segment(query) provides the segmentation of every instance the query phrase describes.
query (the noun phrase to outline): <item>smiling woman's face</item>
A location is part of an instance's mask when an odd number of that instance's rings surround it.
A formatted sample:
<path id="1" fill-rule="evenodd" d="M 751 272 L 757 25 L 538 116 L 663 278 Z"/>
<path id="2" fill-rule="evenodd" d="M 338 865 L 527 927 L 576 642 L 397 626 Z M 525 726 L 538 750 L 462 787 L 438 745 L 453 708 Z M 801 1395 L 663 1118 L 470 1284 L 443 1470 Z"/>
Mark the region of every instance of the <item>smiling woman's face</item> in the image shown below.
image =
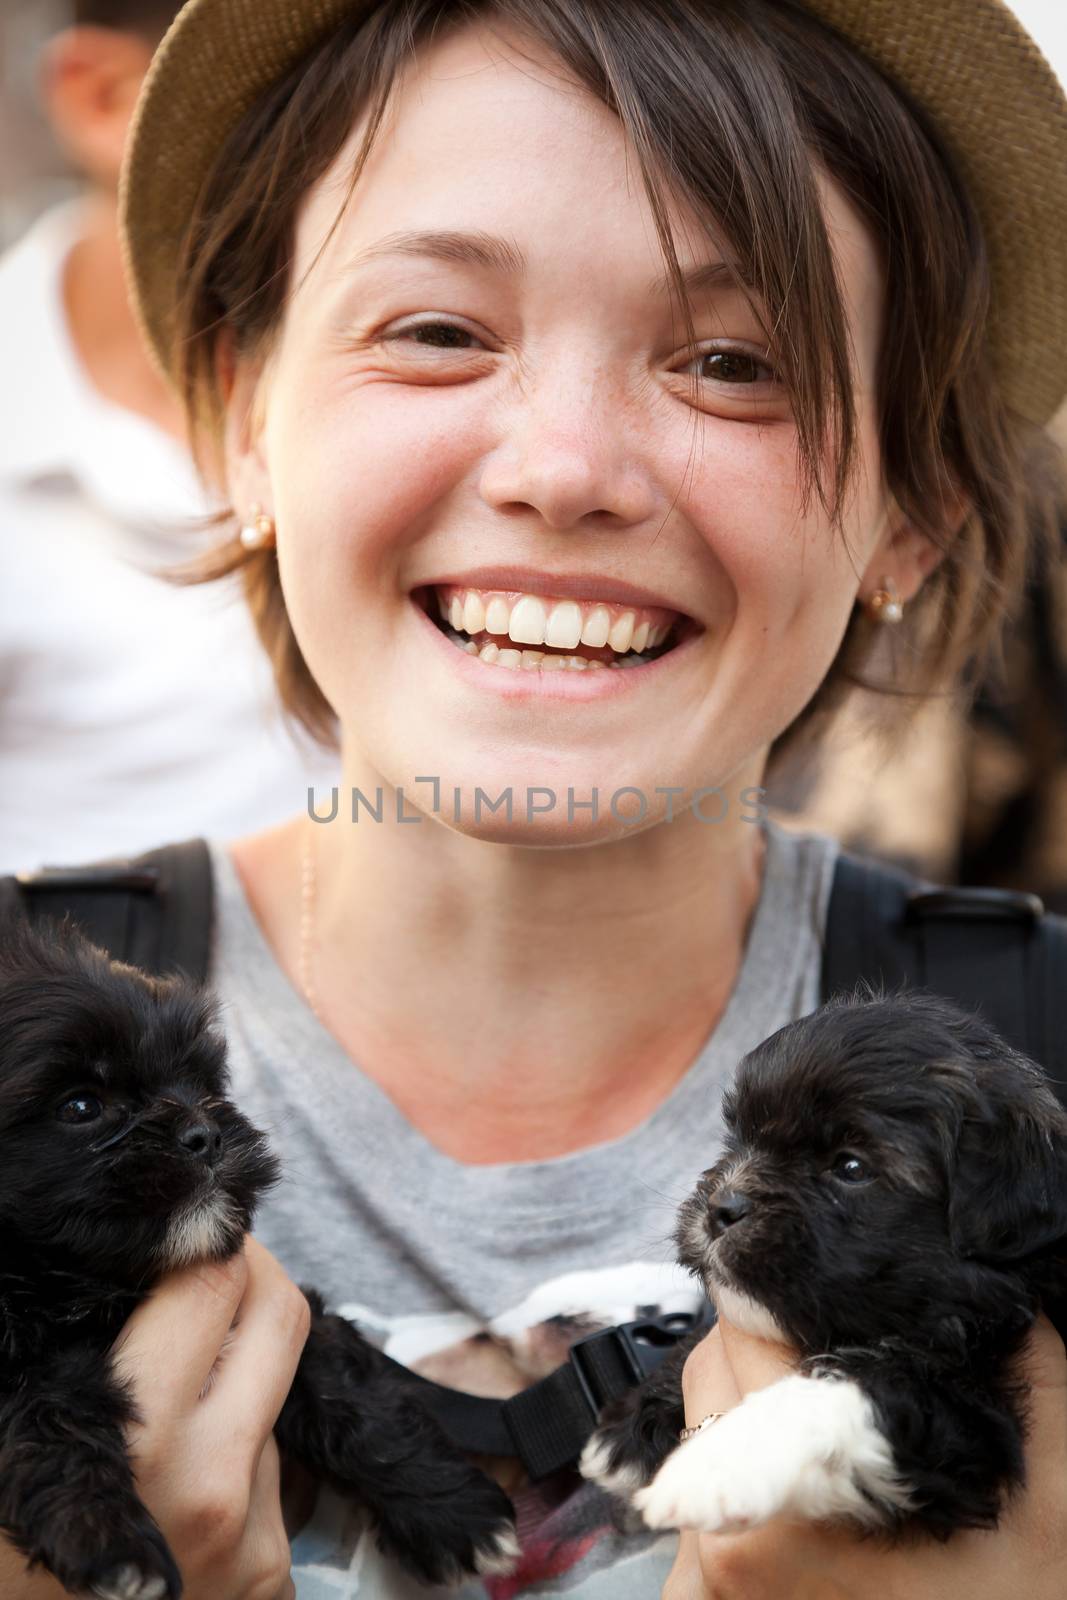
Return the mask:
<path id="1" fill-rule="evenodd" d="M 795 436 L 786 395 L 762 361 L 767 345 L 757 320 L 727 279 L 692 289 L 697 346 L 689 350 L 661 280 L 665 268 L 635 159 L 615 116 L 544 57 L 519 58 L 500 34 L 471 25 L 424 50 L 401 84 L 345 216 L 304 282 L 341 203 L 363 126 L 307 200 L 298 221 L 293 297 L 264 375 L 259 437 L 230 443 L 231 488 L 237 505 L 260 501 L 276 516 L 281 579 L 293 628 L 309 668 L 341 721 L 346 780 L 402 786 L 416 804 L 430 802 L 429 775 L 463 794 L 462 829 L 486 837 L 575 844 L 620 833 L 607 801 L 624 784 L 644 792 L 651 824 L 669 805 L 655 790 L 758 781 L 764 751 L 813 695 L 838 649 L 863 574 L 885 533 L 873 394 L 882 294 L 875 247 L 839 188 L 823 189 L 855 347 L 862 472 L 845 521 L 851 558 L 817 502 L 803 515 Z M 626 647 L 626 611 L 654 626 L 683 613 L 674 648 L 646 665 L 513 666 L 465 652 L 437 627 L 441 594 L 481 645 L 603 660 Z M 671 213 L 683 271 L 716 260 L 694 217 L 679 205 Z M 417 231 L 478 236 L 482 260 L 456 247 L 390 249 L 393 236 Z M 493 798 L 511 786 L 516 822 L 473 814 L 476 787 Z M 540 784 L 558 793 L 556 810 L 526 825 L 525 792 Z M 528 642 L 557 603 L 571 601 L 554 617 L 556 648 Z M 599 791 L 600 819 L 579 808 L 567 821 L 567 788 L 578 804 Z M 240 377 L 231 412 L 240 416 L 255 374 Z"/>

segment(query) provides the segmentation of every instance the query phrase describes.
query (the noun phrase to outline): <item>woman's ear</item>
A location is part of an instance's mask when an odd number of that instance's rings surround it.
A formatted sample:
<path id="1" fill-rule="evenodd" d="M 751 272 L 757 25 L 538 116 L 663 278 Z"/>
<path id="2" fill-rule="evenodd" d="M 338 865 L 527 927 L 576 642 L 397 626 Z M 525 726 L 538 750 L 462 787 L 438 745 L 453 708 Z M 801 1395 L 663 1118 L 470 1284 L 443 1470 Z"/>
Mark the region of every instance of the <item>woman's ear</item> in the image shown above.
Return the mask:
<path id="1" fill-rule="evenodd" d="M 225 407 L 225 425 L 223 439 L 225 482 L 231 503 L 240 517 L 246 515 L 252 506 L 259 506 L 269 515 L 273 514 L 272 489 L 264 451 L 263 434 L 265 393 L 268 376 L 267 363 L 251 361 L 237 357 L 233 331 L 227 327 L 221 334 L 216 352 L 218 391 Z"/>
<path id="2" fill-rule="evenodd" d="M 910 521 L 895 501 L 891 499 L 883 532 L 865 568 L 857 598 L 866 602 L 888 576 L 893 579 L 902 602 L 906 603 L 914 598 L 926 580 L 944 558 L 946 552 L 933 543 L 930 538 Z M 949 542 L 958 535 L 970 511 L 970 503 L 962 493 L 953 493 L 943 504 L 940 522 L 945 537 Z"/>

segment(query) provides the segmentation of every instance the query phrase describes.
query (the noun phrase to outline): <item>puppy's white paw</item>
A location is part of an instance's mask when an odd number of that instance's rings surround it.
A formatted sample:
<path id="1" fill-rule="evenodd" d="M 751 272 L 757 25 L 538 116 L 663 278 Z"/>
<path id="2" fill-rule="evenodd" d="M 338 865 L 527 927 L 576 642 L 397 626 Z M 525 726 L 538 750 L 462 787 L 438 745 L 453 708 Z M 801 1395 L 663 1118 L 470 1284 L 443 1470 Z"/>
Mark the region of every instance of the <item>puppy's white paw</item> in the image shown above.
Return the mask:
<path id="1" fill-rule="evenodd" d="M 642 1479 L 640 1469 L 632 1464 L 624 1464 L 614 1469 L 610 1466 L 612 1443 L 610 1438 L 598 1433 L 590 1438 L 580 1458 L 578 1470 L 584 1478 L 621 1499 L 630 1500 L 634 1492 L 641 1487 Z"/>
<path id="2" fill-rule="evenodd" d="M 510 1525 L 506 1525 L 486 1539 L 477 1549 L 475 1555 L 475 1569 L 480 1576 L 509 1576 L 514 1570 L 522 1553 L 516 1530 Z"/>
<path id="3" fill-rule="evenodd" d="M 141 1568 L 131 1563 L 126 1563 L 110 1572 L 98 1583 L 94 1585 L 91 1591 L 96 1600 L 163 1600 L 167 1593 L 166 1579 L 157 1574 L 144 1574 Z"/>
<path id="4" fill-rule="evenodd" d="M 906 1487 L 897 1479 L 889 1443 L 878 1429 L 871 1403 L 852 1381 L 796 1375 L 748 1396 L 740 1406 L 681 1446 L 668 1459 L 650 1486 L 632 1497 L 648 1525 L 655 1528 L 688 1528 L 706 1532 L 732 1532 L 754 1527 L 782 1513 L 813 1519 L 848 1517 L 873 1527 L 884 1523 L 890 1508 L 905 1510 L 910 1502 Z"/>
<path id="5" fill-rule="evenodd" d="M 750 1527 L 774 1514 L 775 1508 L 766 1491 L 766 1482 L 758 1472 L 736 1471 L 740 1461 L 730 1448 L 714 1450 L 709 1440 L 721 1422 L 689 1440 L 672 1453 L 649 1486 L 633 1494 L 633 1504 L 642 1514 L 647 1526 L 657 1529 L 678 1528 L 697 1529 L 704 1532 L 732 1531 Z"/>

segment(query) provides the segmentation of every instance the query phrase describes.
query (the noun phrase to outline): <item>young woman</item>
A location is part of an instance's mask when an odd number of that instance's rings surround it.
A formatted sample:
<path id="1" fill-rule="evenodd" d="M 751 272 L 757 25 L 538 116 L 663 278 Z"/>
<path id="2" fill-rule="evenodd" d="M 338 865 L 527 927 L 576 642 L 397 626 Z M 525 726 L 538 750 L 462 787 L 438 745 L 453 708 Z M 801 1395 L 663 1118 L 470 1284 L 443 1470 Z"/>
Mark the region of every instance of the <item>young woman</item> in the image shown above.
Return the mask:
<path id="1" fill-rule="evenodd" d="M 218 908 L 211 976 L 224 1002 L 236 1097 L 281 1148 L 289 1174 L 239 1265 L 170 1279 L 127 1328 L 122 1354 L 145 1418 L 135 1443 L 144 1495 L 179 1555 L 190 1600 L 400 1600 L 416 1591 L 378 1555 L 353 1512 L 326 1496 L 283 1519 L 272 1430 L 306 1327 L 291 1277 L 315 1283 L 399 1358 L 455 1387 L 507 1395 L 555 1366 L 573 1337 L 646 1306 L 691 1306 L 693 1291 L 671 1265 L 672 1208 L 717 1153 L 720 1091 L 740 1053 L 818 1002 L 820 944 L 836 845 L 766 824 L 757 803 L 770 748 L 820 725 L 851 681 L 878 668 L 890 692 L 921 692 L 989 653 L 1053 501 L 1039 431 L 1067 387 L 1067 108 L 1050 72 L 999 1 L 863 0 L 501 0 L 495 5 L 430 0 L 190 0 L 160 53 L 141 104 L 125 187 L 126 245 L 149 341 L 186 402 L 206 472 L 225 485 L 235 518 L 206 577 L 238 567 L 287 707 L 342 754 L 344 787 L 275 831 L 211 846 Z M 1045 1324 L 1030 1353 L 1035 1402 L 1029 1486 L 997 1531 L 891 1554 L 838 1533 L 784 1526 L 729 1538 L 634 1533 L 573 1472 L 530 1486 L 507 1460 L 494 1465 L 520 1510 L 524 1560 L 515 1578 L 469 1582 L 463 1596 L 949 1597 L 1059 1596 L 1067 1564 L 1067 1394 L 1063 1345 Z M 725 1325 L 689 1361 L 687 1407 L 692 1422 L 784 1371 L 788 1355 Z M 13 1563 L 5 1595 L 53 1594 Z M 203 1386 L 237 1310 L 240 1320 L 207 1395 Z"/>

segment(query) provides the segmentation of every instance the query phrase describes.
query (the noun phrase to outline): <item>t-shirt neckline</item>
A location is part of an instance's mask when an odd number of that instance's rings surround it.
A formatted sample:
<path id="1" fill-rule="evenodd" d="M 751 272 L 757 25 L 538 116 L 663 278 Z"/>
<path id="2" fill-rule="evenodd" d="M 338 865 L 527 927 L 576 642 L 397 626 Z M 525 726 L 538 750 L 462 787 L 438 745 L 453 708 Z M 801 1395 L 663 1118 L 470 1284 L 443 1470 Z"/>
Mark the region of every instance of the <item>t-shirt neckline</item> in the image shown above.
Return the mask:
<path id="1" fill-rule="evenodd" d="M 716 1114 L 721 1093 L 739 1059 L 739 1041 L 750 1039 L 745 1019 L 768 1009 L 760 977 L 774 961 L 786 987 L 795 976 L 782 962 L 800 965 L 809 953 L 801 940 L 781 941 L 782 914 L 788 910 L 790 853 L 799 843 L 769 817 L 759 821 L 766 839 L 762 882 L 737 976 L 718 1022 L 670 1092 L 646 1118 L 622 1135 L 557 1156 L 521 1162 L 467 1164 L 447 1155 L 411 1124 L 383 1089 L 356 1064 L 309 1007 L 277 960 L 249 902 L 225 841 L 209 839 L 216 899 L 215 950 L 211 983 L 218 983 L 225 1010 L 225 970 L 214 970 L 219 958 L 224 969 L 231 951 L 240 949 L 241 979 L 253 1002 L 241 1024 L 254 1037 L 257 1027 L 270 1028 L 262 1047 L 270 1057 L 285 1052 L 294 1074 L 320 1102 L 333 1102 L 333 1113 L 350 1125 L 360 1162 L 384 1160 L 383 1173 L 421 1173 L 435 1193 L 448 1192 L 469 1199 L 480 1190 L 489 1195 L 506 1182 L 509 1209 L 521 1208 L 525 1197 L 532 1209 L 544 1210 L 547 1173 L 569 1182 L 580 1179 L 584 1190 L 602 1172 L 605 1178 L 617 1179 L 620 1160 L 632 1156 L 644 1169 L 668 1171 L 679 1125 L 691 1113 L 705 1121 Z"/>

